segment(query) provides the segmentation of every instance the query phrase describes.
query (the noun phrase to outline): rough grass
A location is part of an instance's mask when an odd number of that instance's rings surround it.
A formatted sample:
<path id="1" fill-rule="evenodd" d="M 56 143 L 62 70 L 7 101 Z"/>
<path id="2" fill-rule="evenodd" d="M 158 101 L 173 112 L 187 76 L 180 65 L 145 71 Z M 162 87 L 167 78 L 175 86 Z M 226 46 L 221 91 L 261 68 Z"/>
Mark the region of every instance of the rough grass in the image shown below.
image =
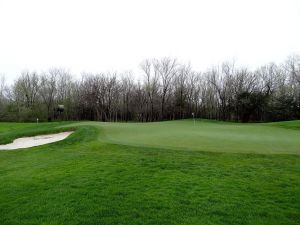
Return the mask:
<path id="1" fill-rule="evenodd" d="M 191 126 L 193 121 L 177 121 L 151 124 L 128 124 L 76 123 L 39 124 L 39 128 L 34 124 L 0 124 L 0 141 L 4 136 L 8 141 L 13 137 L 41 132 L 53 132 L 71 127 L 77 127 L 77 131 L 64 141 L 28 149 L 12 151 L 0 151 L 0 224 L 86 224 L 241 224 L 300 224 L 300 157 L 293 147 L 288 149 L 294 154 L 278 154 L 278 149 L 272 152 L 265 146 L 260 154 L 248 153 L 243 149 L 252 150 L 247 145 L 255 146 L 253 136 L 248 142 L 236 135 L 244 131 L 250 136 L 255 131 L 261 131 L 257 136 L 273 136 L 266 131 L 273 130 L 277 138 L 289 138 L 285 136 L 300 134 L 299 130 L 282 128 L 282 124 L 263 124 L 245 125 L 197 121 L 199 125 L 198 131 L 201 135 L 194 135 L 192 140 L 197 144 L 196 148 L 177 146 L 172 150 L 173 135 L 177 135 L 176 127 L 181 129 L 183 138 L 187 138 L 198 130 Z M 230 153 L 228 144 L 224 143 L 224 152 L 219 152 L 222 145 L 214 142 L 224 142 L 225 138 L 220 138 L 222 126 L 225 137 L 230 137 L 229 132 L 236 136 L 236 143 L 230 139 L 236 151 L 240 149 L 239 153 Z M 206 147 L 199 147 L 197 140 L 204 134 L 203 127 L 211 135 L 215 129 L 216 139 L 206 143 Z M 161 135 L 172 138 L 165 142 Z M 259 141 L 259 146 L 263 147 L 263 142 Z M 151 131 L 158 133 L 156 137 Z M 152 137 L 147 137 L 146 133 Z"/>

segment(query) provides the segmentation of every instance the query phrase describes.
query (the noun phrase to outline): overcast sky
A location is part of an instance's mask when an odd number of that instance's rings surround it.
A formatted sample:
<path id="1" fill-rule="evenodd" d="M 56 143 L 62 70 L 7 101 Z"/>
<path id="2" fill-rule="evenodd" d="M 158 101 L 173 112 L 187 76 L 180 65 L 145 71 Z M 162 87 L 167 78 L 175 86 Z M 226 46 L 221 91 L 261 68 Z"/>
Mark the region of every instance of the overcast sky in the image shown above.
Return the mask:
<path id="1" fill-rule="evenodd" d="M 39 71 L 46 70 L 51 67 L 64 67 L 77 74 L 84 72 L 115 71 L 132 70 L 136 72 L 139 64 L 143 59 L 148 58 L 168 56 L 175 57 L 184 62 L 190 62 L 195 69 L 203 70 L 212 65 L 227 60 L 235 59 L 238 64 L 257 66 L 271 61 L 281 62 L 291 53 L 300 53 L 300 0 L 150 0 L 55 0 L 0 0 L 0 73 L 5 74 L 10 81 L 14 80 L 24 69 Z"/>

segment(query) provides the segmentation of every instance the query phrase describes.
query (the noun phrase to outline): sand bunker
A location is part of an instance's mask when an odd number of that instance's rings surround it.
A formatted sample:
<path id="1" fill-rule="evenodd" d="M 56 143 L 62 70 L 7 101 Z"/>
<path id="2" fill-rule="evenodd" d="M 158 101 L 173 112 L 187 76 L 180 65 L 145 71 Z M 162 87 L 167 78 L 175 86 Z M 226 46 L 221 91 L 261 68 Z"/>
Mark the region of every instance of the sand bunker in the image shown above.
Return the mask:
<path id="1" fill-rule="evenodd" d="M 60 141 L 66 138 L 71 134 L 74 132 L 61 132 L 63 133 L 52 134 L 35 136 L 33 137 L 26 137 L 15 139 L 12 143 L 4 145 L 0 145 L 0 150 L 12 150 L 26 148 L 43 145 L 46 144 L 55 142 Z"/>

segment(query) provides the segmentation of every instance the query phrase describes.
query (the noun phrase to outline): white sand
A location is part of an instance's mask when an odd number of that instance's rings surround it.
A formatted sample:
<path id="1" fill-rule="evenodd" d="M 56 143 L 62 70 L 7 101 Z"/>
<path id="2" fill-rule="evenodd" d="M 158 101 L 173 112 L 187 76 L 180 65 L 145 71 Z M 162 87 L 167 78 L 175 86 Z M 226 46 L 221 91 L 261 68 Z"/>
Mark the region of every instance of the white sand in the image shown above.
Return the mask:
<path id="1" fill-rule="evenodd" d="M 25 137 L 16 139 L 11 143 L 4 145 L 0 145 L 0 150 L 12 150 L 26 148 L 42 145 L 55 142 L 60 141 L 66 138 L 71 134 L 74 132 L 61 132 L 63 133 L 52 134 L 35 136 L 33 137 Z"/>

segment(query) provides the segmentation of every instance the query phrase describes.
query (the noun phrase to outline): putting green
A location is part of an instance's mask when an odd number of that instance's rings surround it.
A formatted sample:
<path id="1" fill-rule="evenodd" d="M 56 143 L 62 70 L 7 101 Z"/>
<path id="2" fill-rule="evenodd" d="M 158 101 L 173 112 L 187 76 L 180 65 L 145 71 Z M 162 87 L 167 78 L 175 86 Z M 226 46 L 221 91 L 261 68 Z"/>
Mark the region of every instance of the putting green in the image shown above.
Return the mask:
<path id="1" fill-rule="evenodd" d="M 252 153 L 275 154 L 300 154 L 300 122 L 296 121 L 279 123 L 244 124 L 201 120 L 197 120 L 195 124 L 192 120 L 183 120 L 179 121 L 175 121 L 148 123 L 105 123 L 97 122 L 79 123 L 82 125 L 93 125 L 101 130 L 99 138 L 103 142 L 143 147 L 154 147 L 171 149 L 203 151 L 239 153 Z"/>

